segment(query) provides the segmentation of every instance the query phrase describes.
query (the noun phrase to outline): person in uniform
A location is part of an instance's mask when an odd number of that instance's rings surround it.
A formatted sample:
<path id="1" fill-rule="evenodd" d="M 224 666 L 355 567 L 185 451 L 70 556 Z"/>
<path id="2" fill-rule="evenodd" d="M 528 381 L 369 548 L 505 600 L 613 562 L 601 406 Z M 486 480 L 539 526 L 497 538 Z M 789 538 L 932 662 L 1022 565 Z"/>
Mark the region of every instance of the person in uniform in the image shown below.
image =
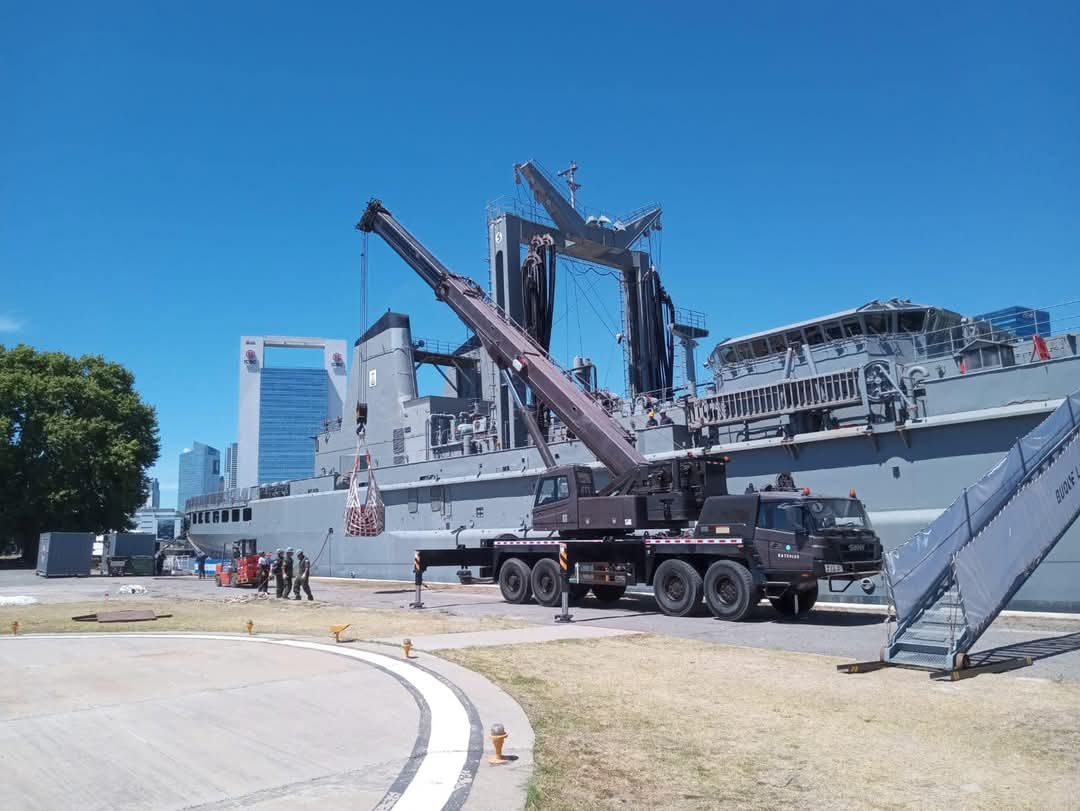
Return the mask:
<path id="1" fill-rule="evenodd" d="M 646 428 L 652 427 L 656 427 L 658 425 L 654 411 L 650 409 L 647 415 L 647 419 L 645 425 Z"/>
<path id="2" fill-rule="evenodd" d="M 206 569 L 205 571 L 206 562 L 208 555 L 204 552 L 200 551 L 196 558 L 198 574 L 199 579 L 205 579 L 206 575 Z"/>
<path id="3" fill-rule="evenodd" d="M 661 425 L 674 425 L 673 421 L 666 411 L 661 412 L 659 423 Z"/>
<path id="4" fill-rule="evenodd" d="M 270 558 L 265 552 L 261 552 L 257 564 L 258 581 L 257 582 L 257 592 L 268 593 L 268 587 L 270 572 Z"/>
<path id="5" fill-rule="evenodd" d="M 302 549 L 297 549 L 297 574 L 293 592 L 296 600 L 301 600 L 301 588 L 305 592 L 309 601 L 313 600 L 313 596 L 309 586 L 310 568 L 311 564 L 310 560 L 304 553 Z"/>
<path id="6" fill-rule="evenodd" d="M 286 548 L 285 557 L 283 562 L 284 582 L 284 588 L 282 596 L 286 599 L 290 599 L 290 595 L 293 587 L 294 571 L 294 551 L 292 547 Z"/>
<path id="7" fill-rule="evenodd" d="M 284 589 L 284 581 L 283 577 L 284 569 L 284 551 L 280 548 L 276 550 L 275 556 L 271 564 L 271 573 L 275 576 L 276 590 L 276 598 L 282 598 Z"/>

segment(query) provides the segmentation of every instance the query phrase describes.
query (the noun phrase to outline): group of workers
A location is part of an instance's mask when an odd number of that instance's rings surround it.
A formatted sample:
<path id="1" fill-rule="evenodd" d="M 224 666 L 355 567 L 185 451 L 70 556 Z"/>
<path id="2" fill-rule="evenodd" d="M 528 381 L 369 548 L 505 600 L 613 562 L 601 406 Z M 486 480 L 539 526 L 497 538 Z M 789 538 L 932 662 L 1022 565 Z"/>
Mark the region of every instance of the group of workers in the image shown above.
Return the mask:
<path id="1" fill-rule="evenodd" d="M 311 562 L 301 549 L 295 550 L 291 547 L 285 550 L 277 549 L 273 557 L 264 553 L 260 555 L 258 562 L 258 591 L 268 593 L 270 577 L 274 578 L 277 598 L 301 600 L 301 589 L 305 593 L 309 601 L 314 599 L 309 584 Z"/>
<path id="2" fill-rule="evenodd" d="M 646 428 L 652 427 L 656 427 L 659 425 L 670 425 L 675 424 L 666 411 L 661 411 L 658 422 L 656 412 L 651 409 L 647 412 L 647 419 L 645 425 Z"/>

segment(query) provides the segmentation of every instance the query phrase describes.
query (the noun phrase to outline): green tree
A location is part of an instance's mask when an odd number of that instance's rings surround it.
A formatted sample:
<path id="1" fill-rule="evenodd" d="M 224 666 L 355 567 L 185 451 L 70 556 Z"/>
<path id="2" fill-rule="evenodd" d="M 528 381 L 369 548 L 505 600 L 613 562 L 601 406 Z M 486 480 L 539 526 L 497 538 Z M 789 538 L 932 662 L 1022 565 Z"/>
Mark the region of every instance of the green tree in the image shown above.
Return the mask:
<path id="1" fill-rule="evenodd" d="M 46 531 L 104 531 L 128 527 L 131 515 L 147 498 L 146 472 L 160 453 L 155 409 L 144 403 L 134 389 L 134 375 L 121 365 L 90 354 L 75 358 L 59 352 L 40 352 L 24 344 L 8 349 L 0 344 L 0 545 L 14 539 L 27 563 L 36 559 L 39 533 Z"/>

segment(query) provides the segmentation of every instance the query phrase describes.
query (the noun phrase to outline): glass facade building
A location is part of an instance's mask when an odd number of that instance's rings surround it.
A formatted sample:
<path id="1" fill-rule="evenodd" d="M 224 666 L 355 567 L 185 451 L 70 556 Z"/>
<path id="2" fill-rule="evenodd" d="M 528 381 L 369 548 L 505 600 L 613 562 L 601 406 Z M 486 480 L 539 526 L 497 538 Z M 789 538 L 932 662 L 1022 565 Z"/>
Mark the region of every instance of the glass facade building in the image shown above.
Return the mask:
<path id="1" fill-rule="evenodd" d="M 238 460 L 238 443 L 234 442 L 226 447 L 225 457 L 224 476 L 225 482 L 224 489 L 229 490 L 237 488 Z"/>
<path id="2" fill-rule="evenodd" d="M 1051 332 L 1050 315 L 1046 310 L 1035 309 L 1019 306 L 1012 306 L 975 317 L 988 322 L 996 329 L 1009 330 L 1019 337 L 1029 338 L 1037 334 L 1041 336 L 1049 336 Z"/>
<path id="3" fill-rule="evenodd" d="M 326 369 L 282 368 L 269 367 L 262 370 L 260 398 L 258 456 L 258 483 L 262 484 L 308 477 L 314 474 L 314 449 L 313 438 L 324 430 L 330 382 Z"/>
<path id="4" fill-rule="evenodd" d="M 217 492 L 220 486 L 221 468 L 220 450 L 196 441 L 191 449 L 187 449 L 180 455 L 179 466 L 177 510 L 183 512 L 187 498 Z"/>

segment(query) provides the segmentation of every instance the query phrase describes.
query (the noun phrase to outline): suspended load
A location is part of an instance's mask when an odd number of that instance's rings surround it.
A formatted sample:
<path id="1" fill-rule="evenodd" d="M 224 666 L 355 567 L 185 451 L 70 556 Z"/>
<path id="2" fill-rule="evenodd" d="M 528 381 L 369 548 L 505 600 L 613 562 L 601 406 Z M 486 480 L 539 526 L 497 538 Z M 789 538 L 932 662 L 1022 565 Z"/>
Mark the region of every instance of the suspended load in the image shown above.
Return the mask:
<path id="1" fill-rule="evenodd" d="M 384 506 L 371 465 L 370 454 L 364 453 L 368 474 L 368 482 L 364 499 L 360 499 L 358 476 L 361 455 L 358 448 L 350 481 L 345 512 L 345 535 L 355 537 L 375 537 L 383 532 L 385 525 L 385 517 Z"/>

